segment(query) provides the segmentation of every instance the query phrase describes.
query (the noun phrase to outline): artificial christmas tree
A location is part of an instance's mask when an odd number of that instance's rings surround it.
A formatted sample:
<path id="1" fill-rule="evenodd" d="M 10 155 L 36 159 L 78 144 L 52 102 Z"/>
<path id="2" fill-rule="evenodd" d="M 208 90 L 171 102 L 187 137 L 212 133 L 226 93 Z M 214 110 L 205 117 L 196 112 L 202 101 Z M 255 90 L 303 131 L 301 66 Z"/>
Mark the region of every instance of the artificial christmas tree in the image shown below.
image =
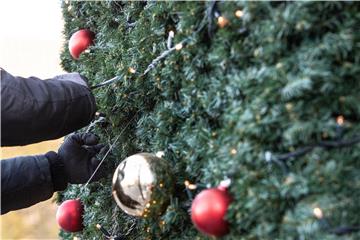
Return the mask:
<path id="1" fill-rule="evenodd" d="M 197 231 L 191 221 L 190 212 L 193 197 L 201 191 L 203 185 L 216 186 L 225 178 L 233 180 L 228 190 L 232 198 L 226 217 L 230 231 L 224 239 L 360 239 L 360 200 L 359 175 L 360 85 L 358 79 L 360 72 L 360 50 L 359 46 L 360 4 L 353 2 L 86 2 L 63 2 L 63 11 L 65 22 L 65 35 L 69 38 L 75 30 L 85 28 L 96 32 L 96 41 L 87 54 L 81 55 L 77 61 L 73 60 L 65 47 L 61 56 L 64 69 L 68 71 L 78 71 L 89 79 L 95 93 L 99 112 L 105 116 L 105 122 L 95 125 L 92 131 L 100 136 L 102 142 L 114 146 L 103 162 L 108 171 L 107 179 L 84 186 L 71 186 L 59 196 L 59 201 L 80 198 L 84 205 L 83 232 L 74 234 L 61 232 L 63 238 L 99 239 L 105 234 L 130 239 L 208 239 L 205 235 Z M 163 214 L 155 217 L 141 218 L 128 215 L 117 206 L 111 195 L 112 176 L 119 163 L 131 155 L 143 152 L 153 153 L 164 150 L 163 157 L 171 166 L 175 182 L 169 205 Z M 195 186 L 190 191 L 183 183 L 190 182 Z M 100 84 L 105 80 L 111 78 L 110 84 Z"/>

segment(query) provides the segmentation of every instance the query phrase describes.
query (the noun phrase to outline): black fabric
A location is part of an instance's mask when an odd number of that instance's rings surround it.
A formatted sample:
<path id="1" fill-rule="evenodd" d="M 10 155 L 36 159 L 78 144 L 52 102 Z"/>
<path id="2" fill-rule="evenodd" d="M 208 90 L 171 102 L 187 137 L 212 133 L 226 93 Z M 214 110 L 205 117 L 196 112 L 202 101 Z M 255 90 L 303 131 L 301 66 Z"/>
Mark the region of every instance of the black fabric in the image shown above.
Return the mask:
<path id="1" fill-rule="evenodd" d="M 53 190 L 56 191 L 62 191 L 66 188 L 68 183 L 68 179 L 67 175 L 65 171 L 65 166 L 61 158 L 55 152 L 51 151 L 45 154 L 45 155 L 49 162 L 52 181 L 53 183 Z"/>
<path id="2" fill-rule="evenodd" d="M 69 75 L 70 81 L 66 80 L 66 75 L 61 76 L 60 80 L 55 78 L 44 81 L 34 77 L 28 78 L 15 77 L 0 68 L 1 98 L 1 146 L 18 146 L 61 137 L 88 125 L 93 118 L 96 110 L 95 100 L 89 89 L 83 85 L 77 84 L 77 74 Z M 55 191 L 64 189 L 69 180 L 66 172 L 64 162 L 68 159 L 62 159 L 54 153 L 49 152 L 45 155 L 20 157 L 0 161 L 1 169 L 1 214 L 14 210 L 25 208 L 42 201 L 49 199 Z"/>
<path id="3" fill-rule="evenodd" d="M 104 146 L 104 144 L 98 144 L 99 140 L 97 136 L 91 133 L 82 133 L 78 134 L 73 134 L 67 137 L 64 142 L 61 146 L 58 152 L 58 156 L 61 158 L 64 164 L 69 183 L 79 184 L 87 182 L 99 164 L 100 162 L 96 157 L 96 156 Z M 102 168 L 100 168 L 95 175 L 92 180 L 93 181 L 97 180 L 105 175 L 105 174 Z"/>
<path id="4" fill-rule="evenodd" d="M 60 81 L 55 79 L 43 80 L 33 77 L 27 78 L 15 77 L 8 73 L 4 70 L 0 68 L 1 74 L 1 146 L 13 146 L 24 145 L 47 140 L 59 138 L 77 130 L 89 124 L 95 115 L 96 107 L 94 97 L 88 88 L 82 85 L 69 81 Z"/>
<path id="5" fill-rule="evenodd" d="M 52 196 L 54 191 L 50 173 L 48 159 L 43 155 L 35 156 L 19 157 L 3 160 L 0 161 L 1 167 L 1 214 L 4 214 L 10 211 L 25 208 L 37 203 L 48 199 Z"/>

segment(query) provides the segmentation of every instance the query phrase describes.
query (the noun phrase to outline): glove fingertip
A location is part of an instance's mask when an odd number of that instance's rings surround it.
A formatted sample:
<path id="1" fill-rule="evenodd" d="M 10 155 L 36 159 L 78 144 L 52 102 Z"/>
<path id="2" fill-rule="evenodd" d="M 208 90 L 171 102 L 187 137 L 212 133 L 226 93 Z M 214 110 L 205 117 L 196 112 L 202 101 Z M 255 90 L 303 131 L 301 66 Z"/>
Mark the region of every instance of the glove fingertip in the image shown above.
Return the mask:
<path id="1" fill-rule="evenodd" d="M 99 140 L 99 137 L 92 133 L 85 133 L 82 137 L 84 144 L 85 145 L 94 145 L 98 144 Z"/>
<path id="2" fill-rule="evenodd" d="M 102 151 L 102 149 L 107 145 L 105 144 L 102 143 L 98 144 L 94 146 L 93 145 L 94 150 L 98 153 Z"/>

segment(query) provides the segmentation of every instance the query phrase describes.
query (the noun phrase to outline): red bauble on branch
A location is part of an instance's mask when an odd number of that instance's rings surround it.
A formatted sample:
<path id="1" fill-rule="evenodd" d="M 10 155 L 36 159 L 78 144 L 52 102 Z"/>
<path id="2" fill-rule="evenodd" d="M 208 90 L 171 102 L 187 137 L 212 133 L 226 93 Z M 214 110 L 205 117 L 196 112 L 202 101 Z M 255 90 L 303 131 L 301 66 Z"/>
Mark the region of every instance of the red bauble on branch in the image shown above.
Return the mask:
<path id="1" fill-rule="evenodd" d="M 67 200 L 62 203 L 57 210 L 56 217 L 56 219 L 60 227 L 64 230 L 70 232 L 77 232 L 82 230 L 83 228 L 83 217 L 82 219 L 83 211 L 83 206 L 80 200 L 78 199 L 74 199 L 76 200 Z"/>
<path id="2" fill-rule="evenodd" d="M 226 235 L 229 231 L 229 225 L 225 218 L 226 213 L 229 205 L 231 201 L 231 197 L 224 186 L 220 186 L 217 188 L 213 188 L 204 190 L 197 195 L 192 204 L 191 211 L 191 217 L 192 221 L 198 230 L 207 235 L 212 236 L 218 237 Z"/>
<path id="3" fill-rule="evenodd" d="M 69 41 L 69 50 L 71 55 L 74 59 L 78 59 L 81 53 L 86 50 L 89 46 L 93 44 L 93 41 L 95 37 L 95 34 L 89 30 L 85 29 L 83 29 L 74 33 L 71 37 Z"/>

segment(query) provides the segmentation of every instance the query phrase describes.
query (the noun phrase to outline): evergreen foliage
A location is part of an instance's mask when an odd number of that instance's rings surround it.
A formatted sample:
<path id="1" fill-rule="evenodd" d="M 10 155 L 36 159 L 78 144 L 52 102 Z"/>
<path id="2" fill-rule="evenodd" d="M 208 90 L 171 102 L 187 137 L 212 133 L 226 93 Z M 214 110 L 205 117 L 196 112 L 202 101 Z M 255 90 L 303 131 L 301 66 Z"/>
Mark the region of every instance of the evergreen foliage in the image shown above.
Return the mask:
<path id="1" fill-rule="evenodd" d="M 77 234 L 59 233 L 63 238 L 102 239 L 102 233 L 94 227 L 99 223 L 115 235 L 128 234 L 124 239 L 209 239 L 194 229 L 189 213 L 191 202 L 185 191 L 184 181 L 214 186 L 228 176 L 233 180 L 230 189 L 233 199 L 227 217 L 231 225 L 231 232 L 223 239 L 360 239 L 360 232 L 354 231 L 338 236 L 334 231 L 340 227 L 360 226 L 360 151 L 358 142 L 332 147 L 323 143 L 327 141 L 345 141 L 359 137 L 360 101 L 360 4 L 353 2 L 235 2 L 131 2 L 83 2 L 63 2 L 66 38 L 79 29 L 87 28 L 96 33 L 95 45 L 77 61 L 72 59 L 65 44 L 61 57 L 64 70 L 78 71 L 89 79 L 91 86 L 118 75 L 123 79 L 115 84 L 93 90 L 97 100 L 98 111 L 106 115 L 107 124 L 98 124 L 94 131 L 106 143 L 111 144 L 118 135 L 122 134 L 114 149 L 104 162 L 109 173 L 106 179 L 85 187 L 73 185 L 59 196 L 59 201 L 80 197 L 85 205 L 84 230 Z M 171 198 L 171 203 L 162 217 L 157 219 L 141 219 L 128 216 L 117 207 L 111 195 L 112 174 L 119 163 L 128 156 L 140 152 L 156 152 L 165 151 L 164 158 L 171 163 L 176 181 L 176 191 Z M 174 44 L 187 39 L 182 49 L 169 54 L 144 76 L 143 74 L 153 60 L 166 50 L 169 30 L 175 31 Z M 225 27 L 218 27 L 215 11 L 230 21 Z M 314 217 L 313 209 L 319 207 L 325 216 L 320 221 Z M 289 154 L 310 146 L 304 153 L 294 157 Z M 338 124 L 336 120 L 340 115 L 345 118 L 344 124 Z M 241 18 L 235 16 L 235 10 L 243 10 Z M 130 73 L 129 68 L 136 69 L 135 73 Z"/>

